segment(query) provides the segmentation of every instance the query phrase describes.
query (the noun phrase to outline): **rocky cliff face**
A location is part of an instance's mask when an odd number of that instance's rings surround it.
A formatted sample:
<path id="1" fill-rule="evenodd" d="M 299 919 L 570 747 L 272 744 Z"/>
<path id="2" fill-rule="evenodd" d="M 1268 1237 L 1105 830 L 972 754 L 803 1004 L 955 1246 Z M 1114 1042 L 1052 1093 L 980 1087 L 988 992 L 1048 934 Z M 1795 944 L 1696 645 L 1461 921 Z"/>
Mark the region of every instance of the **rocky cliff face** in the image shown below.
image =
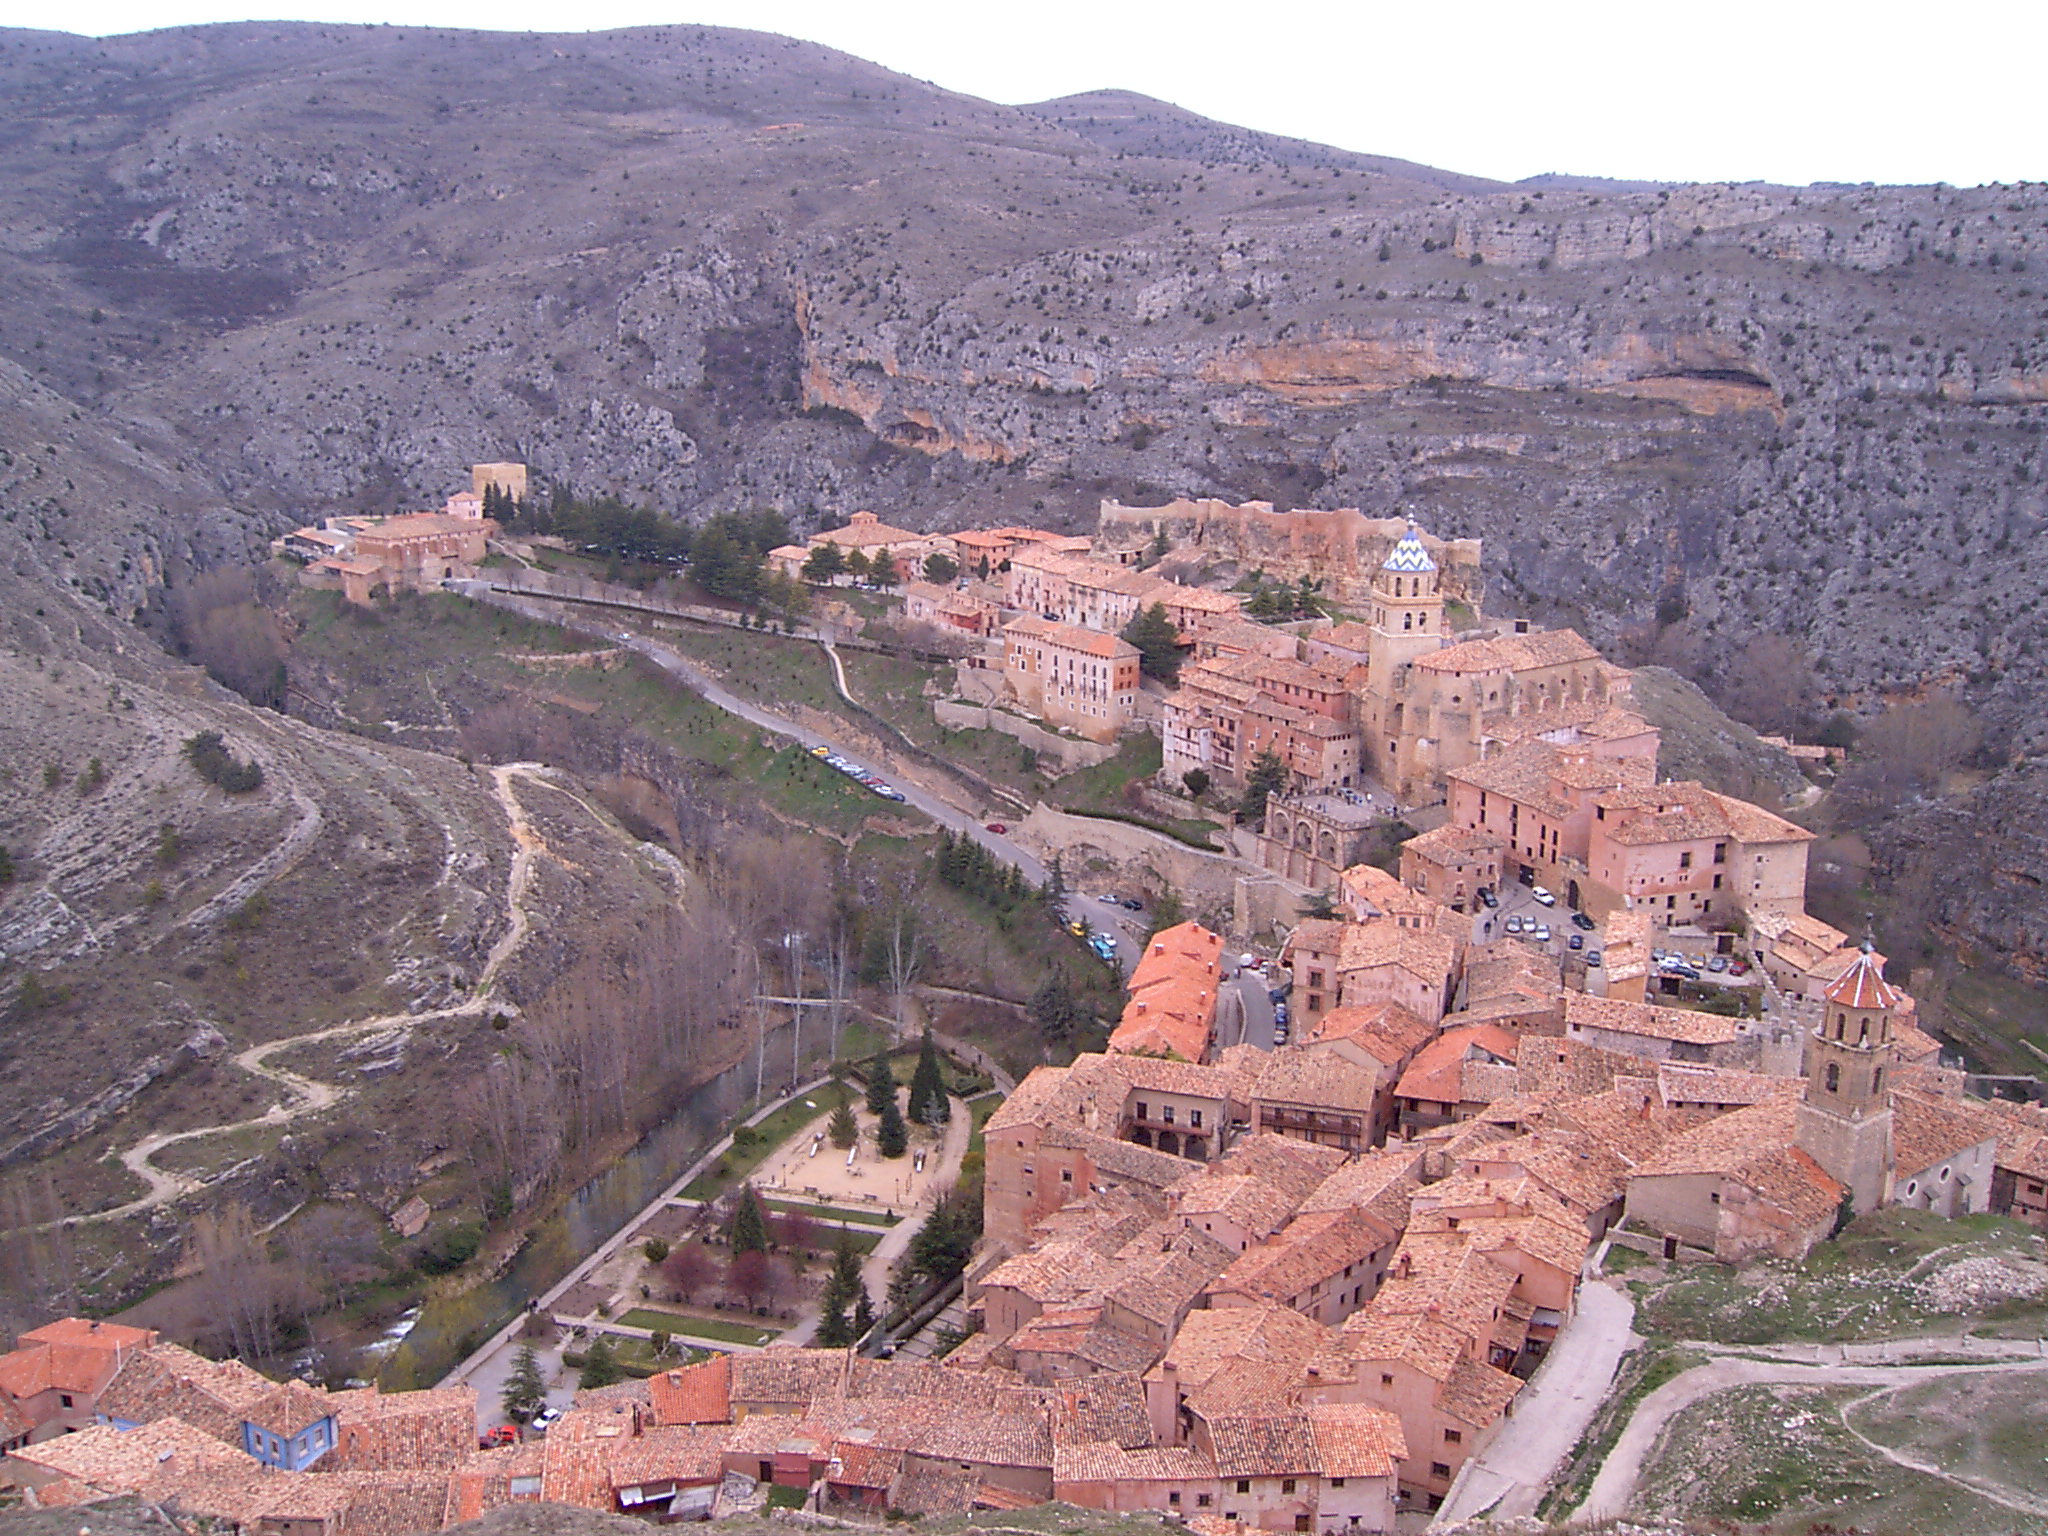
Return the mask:
<path id="1" fill-rule="evenodd" d="M 1836 699 L 1957 687 L 2023 752 L 2035 749 L 2042 687 L 2041 430 L 2048 408 L 2048 195 L 2038 188 L 1500 185 L 1246 133 L 1116 93 L 1014 110 L 945 93 L 822 49 L 755 34 L 681 28 L 565 38 L 255 24 L 89 41 L 42 33 L 0 33 L 0 91 L 11 105 L 0 157 L 0 525 L 22 570 L 124 613 L 163 575 L 318 512 L 437 500 L 472 459 L 524 457 L 548 480 L 647 498 L 686 516 L 740 503 L 781 506 L 803 524 L 867 506 L 930 527 L 1013 517 L 1086 529 L 1102 495 L 1137 504 L 1206 496 L 1417 517 L 1435 535 L 1485 540 L 1488 608 L 1578 625 L 1604 644 L 1661 618 L 1694 675 L 1721 680 L 1755 634 L 1796 639 Z M 2021 940 L 2042 947 L 2029 900 Z"/>

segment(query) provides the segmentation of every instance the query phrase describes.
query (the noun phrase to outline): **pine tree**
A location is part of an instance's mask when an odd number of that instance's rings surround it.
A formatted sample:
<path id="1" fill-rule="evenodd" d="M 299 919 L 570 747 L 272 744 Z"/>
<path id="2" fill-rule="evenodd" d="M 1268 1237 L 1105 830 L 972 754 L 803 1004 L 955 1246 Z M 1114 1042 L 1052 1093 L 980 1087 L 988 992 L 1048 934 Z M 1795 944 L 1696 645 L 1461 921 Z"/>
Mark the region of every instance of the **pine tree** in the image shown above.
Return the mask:
<path id="1" fill-rule="evenodd" d="M 886 1158 L 901 1158 L 908 1149 L 908 1136 L 906 1124 L 892 1093 L 881 1113 L 877 1130 L 877 1144 L 881 1155 Z"/>
<path id="2" fill-rule="evenodd" d="M 1178 633 L 1163 603 L 1155 603 L 1134 616 L 1122 632 L 1122 638 L 1137 648 L 1140 654 L 1140 669 L 1145 676 L 1168 682 L 1176 679 L 1181 660 Z"/>
<path id="3" fill-rule="evenodd" d="M 1055 851 L 1047 865 L 1046 879 L 1040 891 L 1055 920 L 1059 918 L 1067 893 L 1067 889 L 1060 855 Z"/>
<path id="4" fill-rule="evenodd" d="M 1036 990 L 1028 1006 L 1032 1017 L 1050 1040 L 1063 1041 L 1071 1036 L 1080 1021 L 1080 1011 L 1063 973 L 1055 973 Z"/>
<path id="5" fill-rule="evenodd" d="M 950 1105 L 932 1033 L 928 1028 L 924 1033 L 919 1056 L 910 1087 L 909 1100 L 909 1115 L 912 1120 L 928 1126 L 945 1124 L 950 1118 Z"/>
<path id="6" fill-rule="evenodd" d="M 768 1247 L 768 1234 L 765 1215 L 753 1186 L 749 1183 L 743 1185 L 726 1231 L 732 1253 L 765 1252 Z"/>
<path id="7" fill-rule="evenodd" d="M 820 1321 L 814 1336 L 814 1344 L 820 1348 L 844 1348 L 854 1342 L 853 1327 L 844 1303 L 836 1304 L 828 1299 L 823 1303 Z"/>
<path id="8" fill-rule="evenodd" d="M 623 1379 L 624 1373 L 616 1358 L 609 1334 L 598 1333 L 594 1338 L 585 1356 L 585 1363 L 578 1381 L 581 1390 L 591 1390 L 611 1385 Z"/>
<path id="9" fill-rule="evenodd" d="M 1238 812 L 1241 823 L 1256 826 L 1263 824 L 1268 798 L 1285 787 L 1287 771 L 1285 764 L 1270 747 L 1259 755 L 1247 776 L 1245 793 Z"/>
<path id="10" fill-rule="evenodd" d="M 843 1097 L 828 1123 L 828 1135 L 834 1147 L 843 1150 L 851 1148 L 858 1139 L 857 1123 L 848 1102 Z"/>
<path id="11" fill-rule="evenodd" d="M 852 1324 L 853 1336 L 855 1341 L 865 1338 L 875 1328 L 876 1318 L 872 1302 L 864 1286 L 856 1292 Z"/>
<path id="12" fill-rule="evenodd" d="M 866 1091 L 866 1104 L 870 1113 L 879 1116 L 884 1113 L 884 1106 L 895 1102 L 895 1085 L 893 1073 L 886 1049 L 878 1052 L 869 1070 Z"/>
<path id="13" fill-rule="evenodd" d="M 527 1423 L 545 1402 L 545 1385 L 536 1352 L 530 1344 L 523 1344 L 516 1353 L 511 1371 L 501 1394 L 501 1404 L 508 1419 L 519 1424 Z"/>

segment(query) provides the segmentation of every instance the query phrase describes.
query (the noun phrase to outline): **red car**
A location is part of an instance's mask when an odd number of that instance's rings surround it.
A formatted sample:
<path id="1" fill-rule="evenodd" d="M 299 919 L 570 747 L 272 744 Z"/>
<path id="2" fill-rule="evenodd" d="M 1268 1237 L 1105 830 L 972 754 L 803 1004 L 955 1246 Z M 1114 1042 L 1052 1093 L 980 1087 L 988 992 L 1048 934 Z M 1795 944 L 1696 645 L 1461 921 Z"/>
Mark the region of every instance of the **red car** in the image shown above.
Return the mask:
<path id="1" fill-rule="evenodd" d="M 495 1427 L 479 1438 L 479 1448 L 485 1450 L 518 1443 L 519 1434 L 517 1428 L 509 1423 Z"/>
<path id="2" fill-rule="evenodd" d="M 1006 825 L 1001 823 L 988 823 L 985 828 L 988 832 L 999 835 L 1006 833 L 1007 829 Z"/>

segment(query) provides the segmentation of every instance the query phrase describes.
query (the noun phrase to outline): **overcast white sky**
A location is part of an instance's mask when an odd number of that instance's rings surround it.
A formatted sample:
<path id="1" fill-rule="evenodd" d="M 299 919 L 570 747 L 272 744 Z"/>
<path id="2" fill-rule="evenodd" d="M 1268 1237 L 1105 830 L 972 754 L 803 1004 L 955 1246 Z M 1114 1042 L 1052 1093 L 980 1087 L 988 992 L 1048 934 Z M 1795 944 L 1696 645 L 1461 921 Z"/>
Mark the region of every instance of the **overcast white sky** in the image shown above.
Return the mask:
<path id="1" fill-rule="evenodd" d="M 1218 5 L 1052 0 L 1016 5 L 920 0 L 220 0 L 77 0 L 64 7 L 0 0 L 0 22 L 104 34 L 207 21 L 280 18 L 557 31 L 693 22 L 751 27 L 822 42 L 946 87 L 1013 104 L 1109 86 L 1133 89 L 1233 123 L 1506 180 L 1554 170 L 1643 179 L 1980 183 L 2048 178 L 2048 133 L 2040 114 L 2038 72 L 2048 39 L 2048 4 L 2040 0 L 1975 0 L 1951 10 L 1872 0 L 1737 0 L 1690 6 L 1643 0 L 1471 0 L 1467 3 Z"/>

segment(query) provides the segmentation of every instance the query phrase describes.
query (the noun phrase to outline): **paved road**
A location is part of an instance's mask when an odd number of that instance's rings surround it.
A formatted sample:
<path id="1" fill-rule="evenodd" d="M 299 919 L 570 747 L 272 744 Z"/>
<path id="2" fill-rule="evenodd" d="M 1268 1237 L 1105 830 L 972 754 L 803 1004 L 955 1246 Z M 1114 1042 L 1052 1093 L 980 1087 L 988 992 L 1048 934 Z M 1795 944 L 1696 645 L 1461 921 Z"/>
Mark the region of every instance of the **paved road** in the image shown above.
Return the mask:
<path id="1" fill-rule="evenodd" d="M 814 730 L 805 729 L 773 711 L 738 696 L 679 653 L 653 639 L 564 612 L 554 606 L 491 591 L 486 582 L 454 582 L 450 588 L 469 597 L 636 652 L 717 707 L 761 729 L 806 746 L 823 744 L 842 757 L 876 766 L 905 797 L 905 804 L 957 833 L 965 833 L 1003 861 L 1017 866 L 1031 885 L 1044 885 L 1048 870 L 1036 856 L 1005 835 L 987 831 L 988 820 L 1007 825 L 1008 813 L 996 812 L 985 821 L 978 808 L 964 808 L 947 801 L 916 780 L 913 769 L 877 760 L 871 751 L 846 745 Z M 1119 940 L 1119 968 L 1127 975 L 1136 963 L 1141 944 L 1151 930 L 1143 915 L 1117 909 L 1079 892 L 1070 895 L 1063 909 L 1068 918 L 1081 920 L 1094 930 L 1112 932 Z"/>
<path id="2" fill-rule="evenodd" d="M 1820 1366 L 1730 1357 L 1688 1370 L 1655 1390 L 1642 1401 L 1605 1462 L 1587 1498 L 1571 1517 L 1580 1524 L 1622 1518 L 1628 1511 L 1643 1466 L 1651 1456 L 1666 1425 L 1682 1409 L 1704 1397 L 1738 1386 L 1765 1384 L 1823 1387 L 1844 1385 L 1894 1388 L 1942 1376 L 1973 1374 L 1987 1371 L 2048 1370 L 2048 1362 L 1910 1366 L 1850 1365 Z M 1963 1485 L 1982 1495 L 2009 1502 L 1977 1486 Z"/>
<path id="3" fill-rule="evenodd" d="M 1497 1520 L 1532 1514 L 1562 1461 L 1575 1447 L 1608 1392 L 1623 1354 L 1639 1339 L 1632 1333 L 1633 1303 L 1606 1283 L 1590 1280 L 1580 1286 L 1576 1309 L 1541 1366 L 1515 1401 L 1512 1412 L 1482 1452 L 1466 1464 L 1434 1524 L 1447 1525 L 1486 1513 Z"/>

